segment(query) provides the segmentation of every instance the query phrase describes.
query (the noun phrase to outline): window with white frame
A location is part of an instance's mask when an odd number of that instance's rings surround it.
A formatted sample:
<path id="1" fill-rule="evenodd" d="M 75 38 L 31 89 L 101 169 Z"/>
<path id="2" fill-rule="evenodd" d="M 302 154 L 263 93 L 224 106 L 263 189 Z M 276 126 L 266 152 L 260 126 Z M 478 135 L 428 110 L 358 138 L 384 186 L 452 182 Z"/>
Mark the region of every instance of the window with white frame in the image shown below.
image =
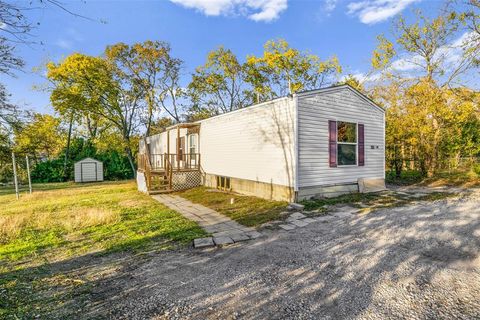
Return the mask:
<path id="1" fill-rule="evenodd" d="M 357 165 L 357 123 L 352 123 L 340 121 L 337 121 L 337 162 L 339 166 L 344 165 Z"/>
<path id="2" fill-rule="evenodd" d="M 189 153 L 192 154 L 196 154 L 198 149 L 198 135 L 196 134 L 193 134 L 189 135 Z"/>

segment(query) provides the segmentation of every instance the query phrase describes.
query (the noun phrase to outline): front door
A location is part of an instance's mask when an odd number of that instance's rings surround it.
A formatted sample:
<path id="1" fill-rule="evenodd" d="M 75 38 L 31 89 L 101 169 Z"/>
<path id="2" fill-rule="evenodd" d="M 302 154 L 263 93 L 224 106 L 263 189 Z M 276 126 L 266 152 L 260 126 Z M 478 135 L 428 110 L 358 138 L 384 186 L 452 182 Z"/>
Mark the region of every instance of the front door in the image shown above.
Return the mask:
<path id="1" fill-rule="evenodd" d="M 185 137 L 179 137 L 181 138 L 177 138 L 177 158 L 178 166 L 181 167 L 182 167 L 185 160 Z"/>

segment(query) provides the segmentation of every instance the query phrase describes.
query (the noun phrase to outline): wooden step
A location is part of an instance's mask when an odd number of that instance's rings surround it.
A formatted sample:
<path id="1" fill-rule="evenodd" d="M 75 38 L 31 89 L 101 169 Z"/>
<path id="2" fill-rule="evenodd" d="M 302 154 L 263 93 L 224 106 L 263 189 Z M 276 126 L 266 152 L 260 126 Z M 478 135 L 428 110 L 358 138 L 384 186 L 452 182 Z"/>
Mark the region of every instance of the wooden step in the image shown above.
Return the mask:
<path id="1" fill-rule="evenodd" d="M 168 180 L 155 180 L 157 181 L 153 180 L 155 181 L 151 181 L 150 185 L 152 188 L 156 186 L 162 187 L 167 186 L 170 184 Z"/>
<path id="2" fill-rule="evenodd" d="M 160 175 L 165 176 L 166 176 L 166 171 L 164 170 L 152 170 L 150 171 L 151 175 L 156 176 Z"/>

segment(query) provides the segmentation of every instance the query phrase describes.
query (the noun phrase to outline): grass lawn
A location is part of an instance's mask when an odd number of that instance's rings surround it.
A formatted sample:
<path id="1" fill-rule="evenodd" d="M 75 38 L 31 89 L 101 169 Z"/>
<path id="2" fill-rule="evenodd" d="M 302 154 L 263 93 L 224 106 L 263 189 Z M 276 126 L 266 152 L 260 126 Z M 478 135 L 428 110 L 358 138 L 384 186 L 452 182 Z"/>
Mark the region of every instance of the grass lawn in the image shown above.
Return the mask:
<path id="1" fill-rule="evenodd" d="M 231 192 L 224 192 L 214 189 L 203 187 L 199 187 L 177 193 L 181 196 L 191 201 L 205 206 L 215 210 L 246 226 L 257 226 L 263 223 L 281 218 L 284 211 L 288 203 L 281 201 L 271 201 L 251 196 L 246 196 Z M 233 204 L 230 202 L 233 198 Z"/>
<path id="2" fill-rule="evenodd" d="M 141 252 L 166 249 L 179 244 L 188 243 L 193 239 L 205 235 L 204 231 L 195 223 L 186 219 L 147 196 L 136 191 L 136 186 L 133 181 L 86 184 L 61 183 L 33 185 L 33 195 L 23 193 L 17 201 L 12 189 L 0 189 L 0 318 L 32 318 L 50 307 L 71 299 L 69 289 L 79 292 L 84 289 L 83 282 L 70 282 L 54 269 L 63 263 L 79 261 L 86 256 L 92 260 L 101 259 L 108 253 L 129 251 L 135 254 Z M 53 287 L 62 287 L 59 294 L 58 290 L 50 291 Z"/>

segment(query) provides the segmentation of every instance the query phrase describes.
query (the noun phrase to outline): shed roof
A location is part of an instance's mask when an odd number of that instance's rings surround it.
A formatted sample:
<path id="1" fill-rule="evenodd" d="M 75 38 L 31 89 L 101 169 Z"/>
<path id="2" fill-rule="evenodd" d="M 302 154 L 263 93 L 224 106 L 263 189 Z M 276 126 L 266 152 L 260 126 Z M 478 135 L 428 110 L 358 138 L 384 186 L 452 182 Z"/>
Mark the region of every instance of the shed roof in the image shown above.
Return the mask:
<path id="1" fill-rule="evenodd" d="M 84 162 L 98 162 L 102 163 L 103 162 L 90 157 L 86 157 L 86 158 L 80 160 L 75 162 L 75 163 Z"/>

